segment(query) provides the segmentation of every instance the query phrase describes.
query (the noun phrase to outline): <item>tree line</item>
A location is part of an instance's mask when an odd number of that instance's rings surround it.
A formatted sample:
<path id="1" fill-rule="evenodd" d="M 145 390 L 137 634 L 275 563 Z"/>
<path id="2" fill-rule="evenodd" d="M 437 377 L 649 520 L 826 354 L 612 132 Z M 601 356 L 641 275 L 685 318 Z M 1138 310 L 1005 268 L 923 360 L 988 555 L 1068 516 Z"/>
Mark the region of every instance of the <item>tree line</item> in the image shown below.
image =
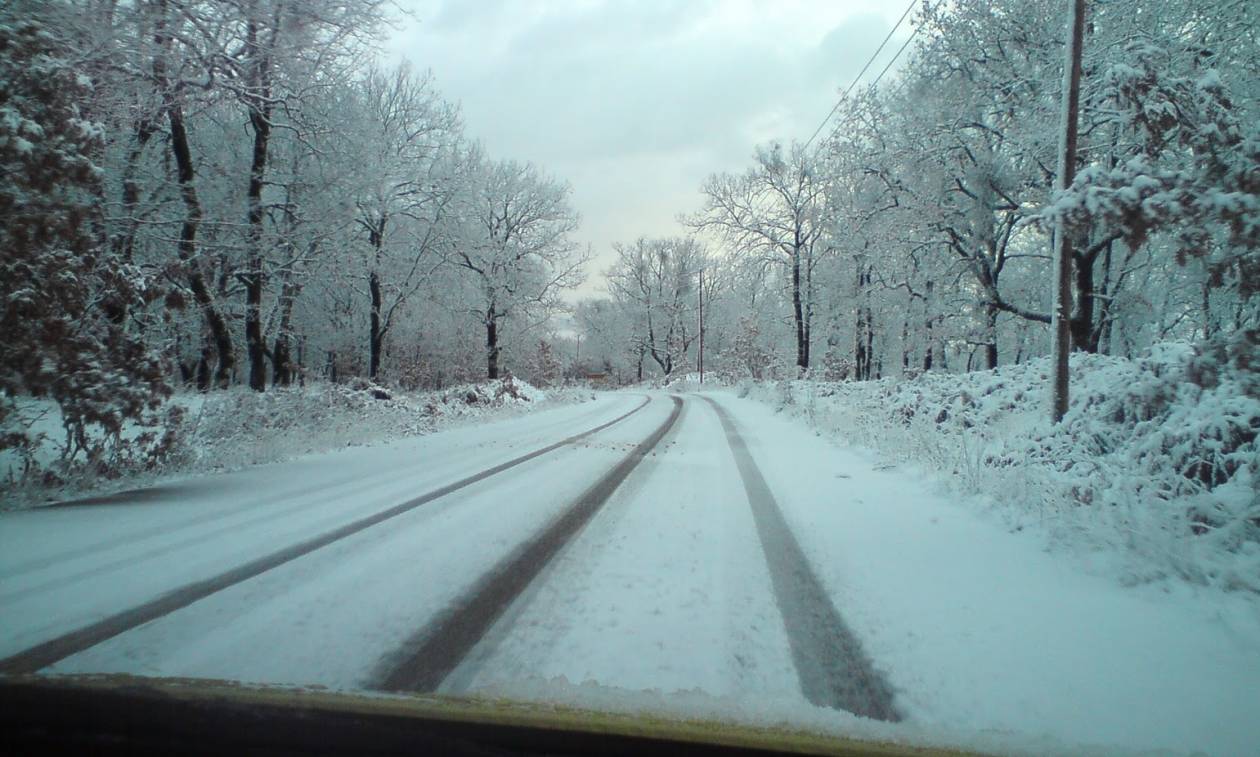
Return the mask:
<path id="1" fill-rule="evenodd" d="M 922 3 L 896 77 L 843 99 L 818 141 L 760 144 L 746 169 L 709 176 L 675 237 L 635 239 L 615 246 L 603 296 L 565 305 L 591 255 L 573 240 L 578 221 L 567 184 L 532 164 L 487 156 L 428 73 L 382 63 L 377 48 L 390 22 L 383 0 L 16 0 L 0 7 L 0 366 L 0 448 L 29 446 L 17 399 L 42 394 L 59 403 L 72 447 L 89 448 L 89 425 L 117 438 L 125 423 L 153 413 L 179 384 L 205 391 L 238 385 L 261 391 L 315 378 L 433 387 L 515 371 L 541 381 L 594 374 L 629 383 L 691 371 L 703 340 L 708 368 L 730 377 L 866 379 L 992 368 L 1049 352 L 1052 233 L 1072 235 L 1072 348 L 1132 357 L 1161 340 L 1199 341 L 1238 358 L 1260 348 L 1260 219 L 1259 6 L 1246 0 L 1087 3 L 1076 178 L 1065 191 L 1054 191 L 1066 6 L 1061 0 L 946 0 Z"/>
<path id="2" fill-rule="evenodd" d="M 75 428 L 98 423 L 113 433 L 180 384 L 205 390 L 245 384 L 258 392 L 315 377 L 337 380 L 359 377 L 420 387 L 500 375 L 506 354 L 536 358 L 537 336 L 562 304 L 561 294 L 579 283 L 587 253 L 571 237 L 578 224 L 568 185 L 531 163 L 493 158 L 465 132 L 457 106 L 444 99 L 430 74 L 382 63 L 376 48 L 389 30 L 388 4 L 380 0 L 18 0 L 0 7 L 0 231 L 4 420 L 14 421 L 16 396 L 51 395 Z M 22 445 L 24 434 L 6 422 L 6 446 Z"/>
<path id="3" fill-rule="evenodd" d="M 706 271 L 706 364 L 734 376 L 815 376 L 861 380 L 931 371 L 989 369 L 1049 353 L 1052 300 L 1051 235 L 1061 227 L 1072 241 L 1072 349 L 1133 357 L 1160 341 L 1221 342 L 1236 352 L 1255 349 L 1260 321 L 1260 89 L 1260 10 L 1254 3 L 1120 0 L 1087 3 L 1076 179 L 1066 191 L 1054 191 L 1067 6 L 1062 0 L 923 2 L 915 17 L 913 46 L 893 82 L 860 91 L 845 100 L 819 142 L 759 145 L 746 171 L 712 175 L 700 189 L 700 209 L 680 216 L 689 233 L 678 239 L 644 239 L 620 249 L 605 298 L 581 305 L 578 318 L 590 359 L 623 376 L 663 375 L 696 363 L 694 332 L 699 326 L 698 270 Z"/>

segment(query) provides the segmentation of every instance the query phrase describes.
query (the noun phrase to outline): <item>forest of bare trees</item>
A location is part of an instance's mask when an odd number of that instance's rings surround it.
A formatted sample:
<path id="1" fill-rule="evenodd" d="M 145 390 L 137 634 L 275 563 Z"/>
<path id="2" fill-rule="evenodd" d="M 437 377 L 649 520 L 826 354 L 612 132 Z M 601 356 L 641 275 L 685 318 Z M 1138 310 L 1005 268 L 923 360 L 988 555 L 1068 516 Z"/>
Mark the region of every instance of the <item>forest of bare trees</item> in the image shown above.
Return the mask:
<path id="1" fill-rule="evenodd" d="M 533 164 L 488 156 L 429 73 L 382 63 L 377 46 L 387 33 L 389 6 L 379 0 L 17 0 L 0 8 L 0 217 L 4 447 L 30 442 L 12 416 L 16 396 L 47 396 L 59 402 L 70 436 L 86 447 L 89 425 L 117 434 L 125 421 L 157 412 L 170 392 L 362 379 L 413 389 L 512 373 L 544 382 L 592 375 L 623 383 L 674 376 L 698 365 L 701 295 L 707 367 L 723 377 L 853 380 L 989 369 L 1048 354 L 1052 300 L 1051 234 L 1072 236 L 1072 349 L 1131 357 L 1162 341 L 1187 341 L 1245 363 L 1260 329 L 1260 46 L 1256 3 L 1168 0 L 1154 13 L 1140 0 L 1090 3 L 1083 48 L 1077 176 L 1067 191 L 1054 191 L 1067 5 L 1059 0 L 923 2 L 894 75 L 846 95 L 814 140 L 761 144 L 746 170 L 714 174 L 699 187 L 695 206 L 678 208 L 680 236 L 629 240 L 615 247 L 609 270 L 586 270 L 594 252 L 576 242 L 579 221 L 568 184 Z M 589 295 L 577 303 L 572 293 L 586 275 L 604 276 Z"/>
<path id="2" fill-rule="evenodd" d="M 758 147 L 746 172 L 712 175 L 701 188 L 701 209 L 679 208 L 683 220 L 709 249 L 705 270 L 716 284 L 707 334 L 707 364 L 734 377 L 811 375 L 857 379 L 994 368 L 1049 353 L 1052 292 L 1051 234 L 1061 224 L 1074 239 L 1070 327 L 1073 350 L 1136 357 L 1154 343 L 1173 340 L 1229 344 L 1235 353 L 1254 348 L 1260 320 L 1260 132 L 1257 128 L 1258 12 L 1254 3 L 1161 2 L 1157 13 L 1138 0 L 1089 4 L 1084 51 L 1076 180 L 1066 192 L 1054 193 L 1067 4 L 1058 0 L 1015 2 L 962 1 L 922 4 L 898 77 L 853 92 L 813 144 L 775 143 Z M 655 341 L 647 316 L 660 307 L 616 283 L 635 276 L 638 264 L 623 254 L 610 275 L 609 302 L 584 304 L 586 340 L 615 339 L 600 355 L 620 376 L 636 375 L 644 344 Z M 594 315 L 624 311 L 623 332 L 611 336 Z M 657 367 L 661 373 L 697 363 L 693 354 Z"/>
<path id="3" fill-rule="evenodd" d="M 585 253 L 570 237 L 578 222 L 567 185 L 534 165 L 491 157 L 463 128 L 458 107 L 445 99 L 428 73 L 382 63 L 376 47 L 389 30 L 386 2 L 307 0 L 66 0 L 6 3 L 0 14 L 0 135 L 4 318 L 2 343 L 6 398 L 32 393 L 56 398 L 86 444 L 85 426 L 97 424 L 117 433 L 125 418 L 138 418 L 178 386 L 204 390 L 241 385 L 263 392 L 274 385 L 358 377 L 417 388 L 497 376 L 502 353 L 528 368 L 564 291 L 580 282 Z M 23 445 L 23 432 L 6 424 L 6 446 Z"/>

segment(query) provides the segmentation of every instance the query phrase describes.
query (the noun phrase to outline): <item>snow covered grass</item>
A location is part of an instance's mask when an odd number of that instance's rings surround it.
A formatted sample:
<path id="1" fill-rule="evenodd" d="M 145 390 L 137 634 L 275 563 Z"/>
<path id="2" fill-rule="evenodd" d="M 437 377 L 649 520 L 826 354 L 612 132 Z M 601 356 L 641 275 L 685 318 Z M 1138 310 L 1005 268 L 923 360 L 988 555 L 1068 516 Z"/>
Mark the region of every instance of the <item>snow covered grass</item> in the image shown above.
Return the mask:
<path id="1" fill-rule="evenodd" d="M 236 469 L 348 446 L 365 445 L 429 433 L 458 423 L 485 417 L 503 417 L 527 411 L 539 405 L 589 400 L 590 392 L 563 388 L 544 392 L 518 379 L 508 378 L 490 382 L 455 386 L 439 391 L 409 393 L 361 382 L 342 384 L 314 383 L 305 387 L 273 388 L 261 394 L 242 387 L 222 392 L 177 394 L 170 404 L 181 411 L 172 417 L 175 447 L 159 464 L 111 471 L 109 477 L 59 460 L 59 415 L 52 401 L 25 400 L 28 414 L 34 413 L 45 434 L 34 458 L 42 475 L 22 475 L 23 460 L 11 452 L 0 457 L 0 508 L 22 507 L 42 501 L 71 497 L 85 491 L 134 487 L 164 476 Z"/>
<path id="2" fill-rule="evenodd" d="M 945 475 L 953 491 L 976 495 L 1014 529 L 1039 528 L 1055 548 L 1073 550 L 1132 584 L 1171 578 L 1227 589 L 1260 592 L 1260 378 L 1250 363 L 1204 354 L 1185 344 L 1164 344 L 1140 360 L 1079 354 L 1072 358 L 1072 404 L 1062 424 L 1053 425 L 1048 420 L 1049 364 L 1047 359 L 970 374 L 928 373 L 913 379 L 839 383 L 811 381 L 742 384 L 740 392 L 806 419 L 812 426 L 851 445 L 875 450 L 887 464 L 907 464 Z"/>

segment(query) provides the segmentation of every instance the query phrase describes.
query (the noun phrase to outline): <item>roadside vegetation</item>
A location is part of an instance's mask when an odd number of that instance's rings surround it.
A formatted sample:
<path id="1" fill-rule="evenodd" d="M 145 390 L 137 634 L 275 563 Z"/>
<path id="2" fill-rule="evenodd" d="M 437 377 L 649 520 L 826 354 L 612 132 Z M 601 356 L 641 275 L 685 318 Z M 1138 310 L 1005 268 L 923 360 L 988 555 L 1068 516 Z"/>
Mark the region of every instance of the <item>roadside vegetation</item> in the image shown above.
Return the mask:
<path id="1" fill-rule="evenodd" d="M 807 140 L 772 140 L 753 147 L 748 165 L 708 176 L 691 207 L 680 207 L 678 234 L 627 239 L 609 249 L 603 271 L 574 236 L 580 225 L 570 185 L 541 166 L 487 154 L 430 73 L 381 62 L 391 6 L 379 0 L 158 0 L 132 3 L 16 0 L 0 12 L 0 494 L 189 469 L 212 459 L 263 460 L 272 446 L 294 450 L 415 432 L 462 393 L 499 399 L 506 374 L 543 388 L 669 382 L 698 369 L 803 410 L 851 443 L 883 448 L 898 459 L 937 469 L 1053 530 L 1144 554 L 1153 572 L 1229 588 L 1259 587 L 1260 459 L 1256 455 L 1260 304 L 1260 5 L 1245 0 L 1089 3 L 1082 62 L 1075 179 L 1061 188 L 1056 175 L 1064 97 L 1066 6 L 1059 0 L 925 2 L 906 9 L 904 39 L 881 72 L 849 87 Z M 1054 236 L 1071 243 L 1072 404 L 1062 424 L 1047 423 Z M 596 290 L 575 291 L 586 276 L 603 277 Z"/>
<path id="2" fill-rule="evenodd" d="M 1224 589 L 1260 593 L 1260 484 L 1258 480 L 1260 393 L 1256 372 L 1243 363 L 1205 354 L 1186 344 L 1163 344 L 1141 359 L 1079 354 L 1072 361 L 1073 402 L 1062 424 L 1050 423 L 1042 403 L 1050 388 L 1050 363 L 1046 358 L 969 374 L 925 373 L 912 378 L 856 382 L 797 380 L 740 382 L 738 393 L 772 404 L 843 444 L 872 450 L 872 465 L 905 466 L 935 478 L 1017 530 L 1030 529 L 1044 534 L 1048 544 L 1130 584 L 1171 579 Z"/>

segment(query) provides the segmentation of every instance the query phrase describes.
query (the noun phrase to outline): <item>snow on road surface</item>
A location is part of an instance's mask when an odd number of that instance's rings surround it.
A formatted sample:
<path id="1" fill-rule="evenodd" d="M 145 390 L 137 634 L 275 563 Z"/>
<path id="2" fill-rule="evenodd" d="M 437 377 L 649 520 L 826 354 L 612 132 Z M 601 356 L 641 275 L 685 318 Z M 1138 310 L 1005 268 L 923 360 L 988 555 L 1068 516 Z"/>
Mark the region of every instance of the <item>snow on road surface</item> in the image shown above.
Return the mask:
<path id="1" fill-rule="evenodd" d="M 5 617 L 0 657 L 193 581 L 200 580 L 323 531 L 489 467 L 633 409 L 643 398 L 612 394 L 598 401 L 479 427 L 475 426 L 413 439 L 387 447 L 361 448 L 311 456 L 292 463 L 261 466 L 238 473 L 194 479 L 136 500 L 120 496 L 117 503 L 11 512 L 0 517 L 0 617 Z"/>
<path id="2" fill-rule="evenodd" d="M 460 491 L 218 593 L 187 608 L 69 658 L 53 667 L 53 672 L 134 672 L 148 675 L 214 677 L 255 682 L 309 683 L 338 688 L 361 688 L 368 684 L 376 665 L 508 551 L 554 515 L 662 417 L 667 404 L 657 403 L 588 441 L 537 460 L 515 475 L 488 478 Z"/>
<path id="3" fill-rule="evenodd" d="M 1260 743 L 1260 616 L 1252 599 L 1173 588 L 1125 588 L 1082 572 L 1026 534 L 1013 534 L 935 493 L 932 485 L 825 442 L 759 404 L 718 392 L 711 395 L 729 413 L 805 557 L 874 666 L 890 682 L 904 723 L 862 726 L 852 717 L 807 703 L 741 476 L 717 416 L 707 403 L 689 395 L 675 426 L 526 589 L 442 685 L 441 690 L 565 699 L 605 691 L 652 692 L 644 702 L 690 710 L 698 698 L 729 706 L 737 717 L 766 717 L 865 732 L 1030 751 L 1065 750 L 1070 743 L 1247 755 Z M 44 672 L 124 672 L 356 688 L 369 684 L 403 641 L 460 601 L 478 578 L 545 526 L 665 422 L 673 403 L 658 393 L 647 406 L 610 427 L 346 536 L 62 659 Z M 495 466 L 628 413 L 645 400 L 636 394 L 604 394 L 594 403 L 441 433 L 386 447 L 347 450 L 190 482 L 97 504 L 0 514 L 0 658 Z"/>
<path id="4" fill-rule="evenodd" d="M 739 475 L 714 412 L 693 399 L 657 454 L 640 467 L 553 566 L 449 682 L 449 691 L 510 692 L 524 682 L 561 677 L 577 685 L 589 681 L 630 690 L 655 689 L 665 692 L 699 690 L 721 697 L 755 696 L 803 703 L 788 645 Z"/>
<path id="5" fill-rule="evenodd" d="M 872 461 L 823 441 L 761 403 L 718 395 L 748 433 L 751 452 L 780 501 L 786 518 L 868 652 L 888 675 L 910 722 L 953 729 L 1050 736 L 1068 742 L 1123 745 L 1135 749 L 1203 750 L 1213 754 L 1255 754 L 1260 748 L 1260 611 L 1254 598 L 1172 587 L 1125 588 L 1075 567 L 1060 555 L 1045 554 L 1036 535 L 1013 533 L 934 493 L 930 484 L 895 470 L 876 470 Z"/>

